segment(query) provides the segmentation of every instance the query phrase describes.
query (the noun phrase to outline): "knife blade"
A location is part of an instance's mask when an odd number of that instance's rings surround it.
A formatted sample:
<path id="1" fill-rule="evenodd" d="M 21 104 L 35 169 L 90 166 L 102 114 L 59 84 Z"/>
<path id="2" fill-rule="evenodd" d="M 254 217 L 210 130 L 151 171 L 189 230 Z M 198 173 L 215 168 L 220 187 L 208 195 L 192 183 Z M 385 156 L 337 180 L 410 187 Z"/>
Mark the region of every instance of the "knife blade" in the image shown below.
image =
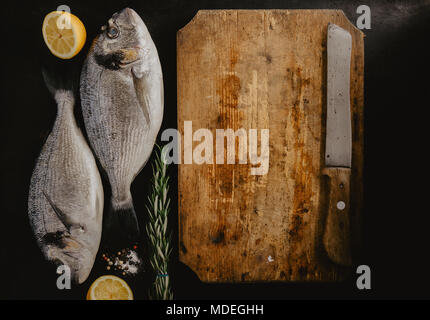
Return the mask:
<path id="1" fill-rule="evenodd" d="M 325 165 L 322 174 L 328 177 L 327 191 L 328 197 L 327 215 L 323 237 L 323 243 L 328 256 L 335 263 L 347 266 L 352 264 L 350 232 L 350 185 L 352 150 L 352 136 L 350 102 L 350 67 L 352 44 L 352 39 L 349 32 L 334 24 L 329 24 L 327 38 L 327 113 L 325 151 Z"/>

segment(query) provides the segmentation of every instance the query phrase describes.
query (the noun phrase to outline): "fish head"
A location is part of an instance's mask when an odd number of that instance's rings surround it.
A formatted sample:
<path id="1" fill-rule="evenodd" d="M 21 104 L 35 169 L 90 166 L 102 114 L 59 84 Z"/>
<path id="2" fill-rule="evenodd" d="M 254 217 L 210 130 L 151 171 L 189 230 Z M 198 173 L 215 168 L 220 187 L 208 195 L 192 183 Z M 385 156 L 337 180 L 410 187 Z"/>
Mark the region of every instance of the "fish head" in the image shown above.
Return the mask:
<path id="1" fill-rule="evenodd" d="M 140 16 L 134 10 L 129 8 L 125 8 L 119 12 L 115 13 L 101 29 L 100 33 L 95 40 L 92 50 L 98 64 L 110 69 L 115 70 L 131 67 L 137 70 L 144 68 L 144 65 L 150 63 L 152 52 L 157 51 L 147 28 Z"/>
<path id="2" fill-rule="evenodd" d="M 75 283 L 81 284 L 87 279 L 91 271 L 95 258 L 95 254 L 91 249 L 90 251 L 89 241 L 84 233 L 84 228 L 81 227 L 79 230 L 72 230 L 69 232 L 57 232 L 56 239 L 48 244 L 46 254 L 48 259 L 56 264 L 57 266 L 64 265 L 68 267 L 70 271 L 71 280 Z"/>

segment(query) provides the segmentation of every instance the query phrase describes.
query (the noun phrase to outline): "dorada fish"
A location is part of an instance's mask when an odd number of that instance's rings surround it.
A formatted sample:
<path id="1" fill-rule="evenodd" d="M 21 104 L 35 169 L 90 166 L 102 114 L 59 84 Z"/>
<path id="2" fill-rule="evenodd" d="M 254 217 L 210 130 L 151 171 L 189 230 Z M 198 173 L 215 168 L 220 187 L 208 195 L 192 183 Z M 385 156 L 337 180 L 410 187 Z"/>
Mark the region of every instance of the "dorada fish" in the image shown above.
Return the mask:
<path id="1" fill-rule="evenodd" d="M 127 8 L 112 16 L 92 44 L 82 70 L 80 87 L 83 115 L 89 141 L 109 180 L 112 192 L 111 207 L 105 218 L 107 239 L 131 241 L 136 240 L 139 234 L 139 228 L 130 190 L 130 185 L 146 163 L 152 151 L 163 118 L 163 81 L 161 67 L 156 47 L 143 21 L 134 10 Z"/>

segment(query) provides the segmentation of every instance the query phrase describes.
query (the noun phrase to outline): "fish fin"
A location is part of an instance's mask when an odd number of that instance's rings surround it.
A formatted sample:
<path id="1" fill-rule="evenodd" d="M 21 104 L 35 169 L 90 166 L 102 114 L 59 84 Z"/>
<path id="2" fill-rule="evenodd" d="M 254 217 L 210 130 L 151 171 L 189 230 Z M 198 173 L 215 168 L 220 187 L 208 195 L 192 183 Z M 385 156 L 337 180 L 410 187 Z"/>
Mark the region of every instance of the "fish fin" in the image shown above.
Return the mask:
<path id="1" fill-rule="evenodd" d="M 148 107 L 148 102 L 146 97 L 145 99 L 145 95 L 144 80 L 145 79 L 137 77 L 132 71 L 132 76 L 135 90 L 137 99 L 142 110 L 147 124 L 149 125 L 150 121 L 150 119 Z"/>
<path id="2" fill-rule="evenodd" d="M 65 215 L 53 202 L 47 194 L 46 194 L 44 190 L 43 193 L 48 202 L 57 216 L 59 220 L 60 220 L 67 230 L 69 233 L 70 231 L 71 225 L 68 223 L 67 223 Z"/>
<path id="3" fill-rule="evenodd" d="M 107 243 L 118 245 L 120 247 L 129 244 L 138 240 L 140 232 L 136 214 L 132 202 L 127 207 L 123 208 L 115 209 L 112 207 L 108 210 L 104 219 L 104 226 L 103 230 L 105 239 Z"/>
<path id="4" fill-rule="evenodd" d="M 45 84 L 49 91 L 58 104 L 62 101 L 67 100 L 74 102 L 74 98 L 76 91 L 78 87 L 79 75 L 76 70 L 69 67 L 59 67 L 54 70 L 52 67 L 42 66 L 42 74 Z"/>

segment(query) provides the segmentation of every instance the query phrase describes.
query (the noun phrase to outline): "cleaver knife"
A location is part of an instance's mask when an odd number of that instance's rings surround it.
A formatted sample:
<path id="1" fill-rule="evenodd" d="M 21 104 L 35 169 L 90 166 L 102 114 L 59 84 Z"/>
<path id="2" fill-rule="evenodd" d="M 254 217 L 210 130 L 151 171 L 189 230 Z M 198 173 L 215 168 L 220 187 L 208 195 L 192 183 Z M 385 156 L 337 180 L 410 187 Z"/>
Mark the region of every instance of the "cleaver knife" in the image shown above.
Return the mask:
<path id="1" fill-rule="evenodd" d="M 325 226 L 323 234 L 323 243 L 328 256 L 332 261 L 340 265 L 348 266 L 352 264 L 351 250 L 350 219 L 350 185 L 352 150 L 352 136 L 350 102 L 350 67 L 352 40 L 349 32 L 334 24 L 329 24 L 327 39 L 327 116 L 325 150 L 325 166 L 321 174 L 327 177 L 327 213 Z"/>

